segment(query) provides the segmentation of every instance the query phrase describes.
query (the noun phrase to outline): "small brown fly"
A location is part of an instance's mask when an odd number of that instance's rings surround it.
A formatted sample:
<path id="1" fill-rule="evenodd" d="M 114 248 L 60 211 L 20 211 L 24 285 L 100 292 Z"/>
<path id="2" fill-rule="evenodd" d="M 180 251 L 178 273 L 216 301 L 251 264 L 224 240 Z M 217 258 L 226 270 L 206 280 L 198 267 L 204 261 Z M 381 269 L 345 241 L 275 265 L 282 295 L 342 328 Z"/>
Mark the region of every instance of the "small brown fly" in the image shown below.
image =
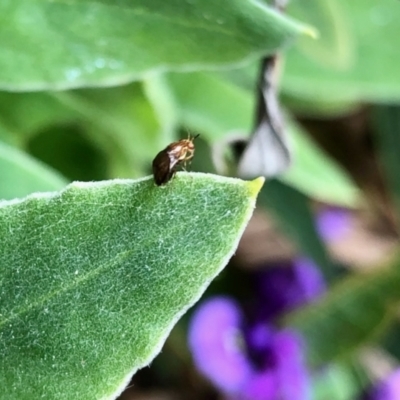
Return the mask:
<path id="1" fill-rule="evenodd" d="M 199 135 L 199 134 L 191 138 L 181 140 L 170 144 L 163 150 L 158 153 L 154 159 L 152 164 L 153 174 L 156 185 L 160 186 L 166 184 L 172 179 L 176 172 L 176 168 L 181 164 L 185 167 L 188 161 L 189 161 L 193 158 L 195 147 L 193 142 Z"/>

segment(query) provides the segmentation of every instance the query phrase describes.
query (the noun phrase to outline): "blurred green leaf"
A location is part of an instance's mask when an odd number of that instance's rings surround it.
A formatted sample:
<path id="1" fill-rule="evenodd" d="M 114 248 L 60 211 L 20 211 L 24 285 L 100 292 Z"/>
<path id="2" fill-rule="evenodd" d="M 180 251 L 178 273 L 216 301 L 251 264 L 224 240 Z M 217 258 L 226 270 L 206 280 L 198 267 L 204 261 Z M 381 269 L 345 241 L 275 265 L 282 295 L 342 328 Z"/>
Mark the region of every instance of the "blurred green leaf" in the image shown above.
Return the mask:
<path id="1" fill-rule="evenodd" d="M 254 104 L 254 99 L 250 92 L 236 86 L 219 76 L 208 73 L 186 73 L 184 74 L 172 73 L 169 76 L 169 82 L 180 111 L 180 118 L 183 124 L 196 131 L 201 132 L 212 142 L 224 137 L 230 131 L 236 130 L 241 131 L 245 134 L 250 132 L 252 124 Z"/>
<path id="2" fill-rule="evenodd" d="M 300 189 L 314 198 L 321 201 L 349 207 L 353 207 L 357 205 L 360 195 L 359 191 L 356 186 L 339 166 L 312 141 L 293 120 L 287 120 L 287 128 L 293 144 L 293 166 L 282 176 L 282 180 Z"/>
<path id="3" fill-rule="evenodd" d="M 105 158 L 104 162 L 105 168 L 101 168 L 97 173 L 90 175 L 92 180 L 101 177 L 122 177 L 143 176 L 149 172 L 151 159 L 165 145 L 160 126 L 166 123 L 165 119 L 160 121 L 139 83 L 113 88 L 73 90 L 62 92 L 20 93 L 0 92 L 0 120 L 12 133 L 14 143 L 23 149 L 30 148 L 31 143 L 42 142 L 44 136 L 48 138 L 46 148 L 52 147 L 55 149 L 49 156 L 55 158 L 63 152 L 58 161 L 75 156 L 67 153 L 70 142 L 77 141 L 75 137 L 78 131 L 83 140 L 90 141 L 93 148 L 100 150 Z M 55 147 L 63 133 L 66 145 L 57 150 Z M 74 153 L 77 159 L 78 154 L 84 152 L 87 145 Z M 84 173 L 79 175 L 73 174 L 76 179 L 86 179 Z M 80 161 L 84 161 L 84 153 L 82 158 L 74 163 L 81 169 Z M 44 149 L 34 154 L 40 157 L 43 153 Z M 67 140 L 67 130 L 72 138 Z M 50 130 L 54 132 L 54 136 L 49 135 Z M 50 161 L 45 156 L 43 160 Z M 103 169 L 108 169 L 105 175 Z"/>
<path id="4" fill-rule="evenodd" d="M 335 274 L 335 268 L 317 232 L 310 206 L 309 200 L 305 195 L 294 188 L 283 183 L 275 179 L 267 181 L 260 193 L 259 198 L 259 204 L 267 208 L 274 214 L 280 223 L 284 231 L 299 247 L 303 254 L 308 255 L 318 265 L 327 281 L 331 281 Z"/>
<path id="5" fill-rule="evenodd" d="M 356 399 L 361 386 L 360 381 L 354 372 L 353 368 L 350 368 L 347 364 L 341 363 L 334 363 L 325 366 L 322 370 L 315 373 L 313 381 L 315 382 L 314 389 L 314 400 L 352 400 Z"/>
<path id="6" fill-rule="evenodd" d="M 314 24 L 321 34 L 319 45 L 309 40 L 307 45 L 304 41 L 288 52 L 283 76 L 282 87 L 284 93 L 303 101 L 315 104 L 366 101 L 384 101 L 400 99 L 400 82 L 398 75 L 400 64 L 400 54 L 398 47 L 400 8 L 397 1 L 389 0 L 354 0 L 350 2 L 339 0 L 320 1 L 315 0 L 304 2 L 297 0 L 288 9 L 288 14 L 301 18 L 306 22 Z"/>
<path id="7" fill-rule="evenodd" d="M 13 146 L 17 145 L 18 141 L 15 134 L 9 129 L 7 129 L 0 117 L 0 141 L 9 145 Z"/>
<path id="8" fill-rule="evenodd" d="M 189 0 L 185 1 L 177 0 L 164 1 L 158 0 L 126 0 L 116 1 L 71 0 L 67 2 L 17 0 L 12 2 L 0 2 L 0 87 L 9 90 L 35 90 L 68 88 L 85 86 L 116 85 L 141 78 L 151 70 L 194 70 L 226 66 L 273 52 L 285 45 L 300 33 L 311 32 L 308 28 L 279 14 L 260 2 L 247 0 Z"/>
<path id="9" fill-rule="evenodd" d="M 356 349 L 377 337 L 388 325 L 393 319 L 395 315 L 395 304 L 400 301 L 400 266 L 397 262 L 389 268 L 362 274 L 357 274 L 341 282 L 320 301 L 292 314 L 287 320 L 287 324 L 301 332 L 307 343 L 307 348 L 309 359 L 312 363 L 318 365 L 331 362 L 337 359 L 350 356 Z"/>
<path id="10" fill-rule="evenodd" d="M 213 143 L 227 134 L 237 131 L 245 135 L 250 133 L 255 106 L 254 97 L 250 91 L 236 85 L 221 76 L 207 73 L 191 73 L 189 74 L 169 74 L 169 81 L 179 107 L 182 122 L 190 128 L 200 132 Z M 287 118 L 286 124 L 290 139 L 293 143 L 294 159 L 291 168 L 281 179 L 298 188 L 314 198 L 331 203 L 348 206 L 356 204 L 358 191 L 343 170 L 330 158 L 319 149 L 291 119 Z"/>
<path id="11" fill-rule="evenodd" d="M 48 93 L 44 92 L 32 93 L 13 93 L 0 91 L 0 122 L 7 128 L 9 132 L 12 132 L 16 142 L 23 147 L 27 139 L 33 136 L 39 131 L 43 129 L 47 129 L 51 126 L 65 124 L 76 120 L 76 114 L 61 104 Z"/>
<path id="12" fill-rule="evenodd" d="M 399 152 L 400 146 L 400 105 L 386 105 L 386 106 L 375 107 L 374 114 L 376 135 L 375 136 L 380 155 L 380 161 L 383 166 L 385 171 L 385 175 L 397 206 L 398 214 L 400 216 L 400 156 Z"/>
<path id="13" fill-rule="evenodd" d="M 60 189 L 67 184 L 67 180 L 54 170 L 48 166 L 31 157 L 25 153 L 15 148 L 0 142 L 0 174 L 1 178 L 0 193 L 0 199 L 12 199 L 18 197 L 23 197 L 33 192 L 44 191 L 52 191 Z"/>
<path id="14" fill-rule="evenodd" d="M 356 100 L 352 100 L 317 98 L 304 98 L 300 93 L 298 94 L 283 92 L 281 96 L 282 103 L 298 116 L 315 118 L 316 117 L 325 117 L 332 118 L 339 117 L 353 113 L 356 113 L 359 108 L 359 104 Z"/>
<path id="15" fill-rule="evenodd" d="M 201 136 L 196 139 L 196 147 L 195 156 L 190 164 L 190 170 L 208 173 L 216 173 L 213 163 L 212 156 L 212 150 L 210 145 L 208 141 L 203 139 Z"/>
<path id="16" fill-rule="evenodd" d="M 179 126 L 179 110 L 165 74 L 160 73 L 158 74 L 151 74 L 142 81 L 144 94 L 149 102 L 152 106 L 160 127 L 159 137 L 160 137 L 162 144 L 161 148 L 165 147 L 176 139 L 175 134 Z"/>
<path id="17" fill-rule="evenodd" d="M 347 9 L 342 6 L 343 1 L 333 0 L 326 0 L 322 2 L 318 0 L 309 0 L 305 3 L 299 0 L 295 0 L 289 3 L 288 13 L 295 15 L 301 20 L 307 21 L 318 27 L 318 40 L 308 40 L 311 38 L 303 37 L 299 38 L 296 46 L 303 55 L 322 66 L 336 70 L 345 70 L 352 66 L 354 62 L 355 52 L 355 45 L 351 26 L 352 20 L 346 13 Z"/>
<path id="18" fill-rule="evenodd" d="M 36 158 L 60 172 L 71 181 L 88 181 L 108 179 L 108 161 L 107 153 L 103 151 L 91 141 L 81 124 L 76 123 L 74 124 L 64 124 L 51 126 L 38 132 L 28 140 L 25 147 L 28 152 Z"/>
<path id="19" fill-rule="evenodd" d="M 94 89 L 84 89 L 61 92 L 54 92 L 50 94 L 67 108 L 75 112 L 86 133 L 96 145 L 108 156 L 109 172 L 109 177 L 123 177 L 142 176 L 148 173 L 150 169 L 150 161 L 158 151 L 162 148 L 163 140 L 159 131 L 159 124 L 152 106 L 144 94 L 140 84 L 134 84 L 112 88 Z"/>
<path id="20" fill-rule="evenodd" d="M 390 356 L 395 358 L 397 362 L 400 362 L 400 340 L 399 342 L 400 334 L 400 321 L 397 317 L 393 322 L 389 328 L 385 333 L 380 342 L 380 344 Z"/>
<path id="21" fill-rule="evenodd" d="M 104 181 L 95 183 L 73 183 L 60 193 L 38 194 L 19 201 L 0 203 L 0 234 L 2 246 L 0 265 L 0 383 L 3 399 L 113 399 L 122 390 L 136 370 L 146 365 L 156 356 L 173 326 L 186 310 L 198 299 L 214 277 L 220 272 L 234 251 L 253 210 L 256 196 L 263 182 L 261 178 L 251 182 L 203 174 L 180 173 L 165 187 L 156 187 L 152 179 Z"/>

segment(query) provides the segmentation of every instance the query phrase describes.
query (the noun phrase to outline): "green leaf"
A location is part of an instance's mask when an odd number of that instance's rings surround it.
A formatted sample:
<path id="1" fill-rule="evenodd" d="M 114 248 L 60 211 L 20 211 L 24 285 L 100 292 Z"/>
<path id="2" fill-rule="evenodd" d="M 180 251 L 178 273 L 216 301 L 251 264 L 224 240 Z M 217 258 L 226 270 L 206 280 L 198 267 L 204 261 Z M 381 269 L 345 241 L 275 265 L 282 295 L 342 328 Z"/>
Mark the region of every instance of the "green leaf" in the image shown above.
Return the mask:
<path id="1" fill-rule="evenodd" d="M 65 107 L 57 101 L 50 94 L 45 92 L 29 93 L 20 93 L 0 92 L 0 120 L 9 131 L 13 132 L 13 135 L 17 137 L 19 142 L 25 145 L 25 141 L 37 132 L 41 130 L 57 124 L 64 124 L 71 121 L 76 122 L 76 114 L 71 112 Z"/>
<path id="2" fill-rule="evenodd" d="M 394 304 L 400 300 L 400 286 L 399 261 L 389 268 L 368 273 L 357 274 L 343 281 L 327 294 L 321 301 L 291 315 L 286 322 L 292 327 L 300 331 L 306 341 L 309 359 L 312 363 L 317 365 L 330 362 L 339 358 L 351 356 L 356 349 L 377 337 L 395 317 L 395 309 Z"/>
<path id="3" fill-rule="evenodd" d="M 142 176 L 149 171 L 150 161 L 161 148 L 163 143 L 159 133 L 159 125 L 154 114 L 154 110 L 143 93 L 142 88 L 138 83 L 112 88 L 94 89 L 84 89 L 72 91 L 50 93 L 54 98 L 68 109 L 75 112 L 84 127 L 87 134 L 91 139 L 109 158 L 110 169 L 109 176 L 118 178 L 123 177 Z"/>
<path id="4" fill-rule="evenodd" d="M 344 363 L 333 363 L 325 366 L 322 370 L 317 372 L 314 377 L 314 399 L 319 400 L 354 400 L 359 392 L 361 385 L 355 373 L 354 369 Z"/>
<path id="5" fill-rule="evenodd" d="M 28 140 L 26 147 L 30 154 L 56 169 L 71 181 L 94 181 L 108 179 L 108 161 L 107 153 L 101 151 L 95 144 L 91 142 L 87 134 L 78 123 L 52 125 L 46 129 L 39 131 Z"/>
<path id="6" fill-rule="evenodd" d="M 354 51 L 354 39 L 352 35 L 351 22 L 347 17 L 346 12 L 346 8 L 341 6 L 341 2 L 337 0 L 326 0 L 322 2 L 318 0 L 310 0 L 306 3 L 296 0 L 289 4 L 289 13 L 296 16 L 301 20 L 305 20 L 318 27 L 318 40 L 310 40 L 310 38 L 304 37 L 300 38 L 296 46 L 303 55 L 319 64 L 335 70 L 344 70 L 353 65 L 355 56 Z"/>
<path id="7" fill-rule="evenodd" d="M 93 146 L 103 153 L 107 158 L 104 163 L 108 168 L 106 178 L 142 176 L 148 173 L 151 159 L 166 144 L 162 139 L 160 131 L 160 124 L 166 121 L 157 121 L 153 108 L 144 94 L 142 86 L 138 83 L 118 87 L 98 89 L 83 89 L 71 91 L 57 92 L 15 93 L 0 92 L 0 127 L 2 123 L 15 133 L 17 144 L 24 148 L 29 148 L 30 141 L 35 141 L 36 137 L 51 131 L 56 131 L 53 141 L 49 141 L 50 145 L 55 145 L 57 132 L 70 131 L 70 136 L 75 136 L 78 130 L 85 140 L 92 142 Z M 86 180 L 82 174 L 78 179 Z M 96 174 L 91 179 L 99 179 Z"/>
<path id="8" fill-rule="evenodd" d="M 162 148 L 174 141 L 176 132 L 179 126 L 178 113 L 179 113 L 177 105 L 171 89 L 166 78 L 166 74 L 162 73 L 157 74 L 152 74 L 144 79 L 142 82 L 143 86 L 143 90 L 155 113 L 160 127 L 159 137 L 161 137 L 164 145 Z"/>
<path id="9" fill-rule="evenodd" d="M 359 198 L 359 191 L 349 177 L 339 165 L 320 149 L 293 120 L 287 119 L 286 124 L 293 146 L 293 166 L 282 176 L 282 180 L 292 185 L 309 194 L 315 199 L 325 202 L 350 207 L 357 205 Z"/>
<path id="10" fill-rule="evenodd" d="M 285 233 L 298 245 L 304 255 L 308 255 L 318 265 L 327 281 L 331 281 L 335 274 L 335 268 L 330 258 L 327 253 L 326 249 L 317 232 L 313 216 L 309 202 L 310 201 L 304 194 L 292 187 L 276 179 L 272 179 L 267 181 L 260 193 L 259 200 L 259 204 L 271 211 L 276 217 Z"/>
<path id="11" fill-rule="evenodd" d="M 400 334 L 400 321 L 397 317 L 393 322 L 380 341 L 380 345 L 383 347 L 384 351 L 392 357 L 398 362 L 400 361 L 400 344 L 399 340 Z"/>
<path id="12" fill-rule="evenodd" d="M 3 143 L 0 142 L 0 174 L 1 178 L 0 193 L 0 199 L 12 199 L 18 197 L 23 197 L 33 192 L 40 191 L 52 191 L 60 189 L 67 184 L 67 180 L 54 170 L 23 152 Z"/>
<path id="13" fill-rule="evenodd" d="M 1 119 L 0 120 L 0 141 L 9 145 L 13 146 L 17 145 L 17 141 L 15 136 L 5 125 Z"/>
<path id="14" fill-rule="evenodd" d="M 400 215 L 400 157 L 399 153 L 400 143 L 400 109 L 399 105 L 387 105 L 378 107 L 374 110 L 376 138 L 380 154 L 380 161 L 384 168 L 386 177 L 397 207 L 398 215 Z"/>
<path id="15" fill-rule="evenodd" d="M 257 1 L 249 0 L 183 0 L 121 0 L 117 2 L 110 0 L 72 0 L 65 2 L 46 0 L 39 1 L 17 0 L 12 2 L 0 2 L 0 87 L 10 90 L 25 90 L 56 89 L 87 86 L 116 85 L 138 79 L 151 70 L 195 70 L 225 66 L 276 51 L 302 32 L 313 33 L 310 29 L 283 16 Z"/>
<path id="16" fill-rule="evenodd" d="M 297 0 L 288 10 L 289 14 L 299 18 L 304 18 L 305 22 L 315 24 L 321 35 L 318 45 L 312 41 L 300 43 L 288 52 L 283 76 L 282 87 L 285 94 L 310 103 L 348 103 L 360 101 L 391 101 L 400 99 L 400 82 L 398 78 L 400 55 L 398 48 L 400 9 L 397 2 L 390 0 L 382 0 L 378 3 L 374 0 L 354 0 L 350 2 L 327 0 L 322 2 L 317 0 L 304 2 Z"/>
<path id="17" fill-rule="evenodd" d="M 229 131 L 238 130 L 246 133 L 250 132 L 252 124 L 254 104 L 254 97 L 250 92 L 235 86 L 230 82 L 218 76 L 208 73 L 187 73 L 183 74 L 171 73 L 168 77 L 170 85 L 175 97 L 176 101 L 179 105 L 180 114 L 180 118 L 183 124 L 196 131 L 202 132 L 212 142 L 224 137 Z"/>
<path id="18" fill-rule="evenodd" d="M 173 326 L 182 315 L 200 296 L 230 258 L 253 211 L 256 196 L 263 182 L 261 178 L 250 182 L 204 174 L 178 173 L 176 177 L 164 187 L 156 187 L 152 179 L 107 181 L 94 183 L 73 183 L 62 192 L 49 194 L 36 194 L 20 201 L 0 203 L 0 235 L 2 246 L 0 257 L 0 383 L 3 399 L 113 399 L 122 390 L 136 370 L 148 364 L 156 356 Z"/>

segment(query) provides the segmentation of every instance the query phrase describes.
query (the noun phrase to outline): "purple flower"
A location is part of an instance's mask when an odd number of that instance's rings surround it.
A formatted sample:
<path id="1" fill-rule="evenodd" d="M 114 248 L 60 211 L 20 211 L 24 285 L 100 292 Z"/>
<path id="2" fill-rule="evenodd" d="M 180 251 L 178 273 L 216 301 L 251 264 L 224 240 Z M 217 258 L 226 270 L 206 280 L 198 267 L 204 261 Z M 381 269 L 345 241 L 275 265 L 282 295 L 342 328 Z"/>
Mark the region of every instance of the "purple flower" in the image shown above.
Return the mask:
<path id="1" fill-rule="evenodd" d="M 201 373 L 205 376 L 222 392 L 231 400 L 306 400 L 310 398 L 310 381 L 308 372 L 303 359 L 303 344 L 299 335 L 292 330 L 276 328 L 273 324 L 276 317 L 295 308 L 310 302 L 322 295 L 326 289 L 323 277 L 313 262 L 305 258 L 298 258 L 285 265 L 276 264 L 265 269 L 255 275 L 255 295 L 251 305 L 245 314 L 237 302 L 227 297 L 215 297 L 202 304 L 195 312 L 189 328 L 189 344 L 195 364 Z"/>
<path id="2" fill-rule="evenodd" d="M 207 301 L 198 309 L 193 318 L 189 330 L 189 343 L 196 366 L 215 386 L 232 399 L 239 400 L 304 400 L 309 398 L 309 390 L 308 373 L 303 361 L 302 350 L 302 342 L 297 334 L 289 330 L 277 330 L 271 325 L 264 323 L 244 328 L 244 317 L 238 305 L 235 301 L 225 297 L 216 297 Z"/>
<path id="3" fill-rule="evenodd" d="M 344 237 L 349 230 L 351 225 L 350 214 L 347 210 L 341 208 L 335 207 L 327 207 L 327 208 L 319 212 L 316 220 L 317 230 L 324 241 L 328 242 L 332 242 L 336 240 Z"/>
<path id="4" fill-rule="evenodd" d="M 311 260 L 304 258 L 298 258 L 286 265 L 276 264 L 265 269 L 255 275 L 255 280 L 256 296 L 255 301 L 256 319 L 269 320 L 303 305 L 311 302 L 321 296 L 326 291 L 326 286 L 322 275 L 317 267 Z"/>
<path id="5" fill-rule="evenodd" d="M 228 394 L 238 392 L 248 380 L 251 373 L 251 369 L 246 356 L 243 351 L 243 347 L 240 342 L 240 326 L 242 321 L 242 317 L 238 305 L 232 299 L 221 297 L 217 297 L 202 304 L 198 309 L 192 319 L 189 331 L 189 343 L 197 368 L 219 388 L 224 392 Z"/>
<path id="6" fill-rule="evenodd" d="M 363 396 L 362 400 L 400 400 L 400 368 L 394 372 L 386 379 L 382 382 L 368 391 L 368 393 Z"/>

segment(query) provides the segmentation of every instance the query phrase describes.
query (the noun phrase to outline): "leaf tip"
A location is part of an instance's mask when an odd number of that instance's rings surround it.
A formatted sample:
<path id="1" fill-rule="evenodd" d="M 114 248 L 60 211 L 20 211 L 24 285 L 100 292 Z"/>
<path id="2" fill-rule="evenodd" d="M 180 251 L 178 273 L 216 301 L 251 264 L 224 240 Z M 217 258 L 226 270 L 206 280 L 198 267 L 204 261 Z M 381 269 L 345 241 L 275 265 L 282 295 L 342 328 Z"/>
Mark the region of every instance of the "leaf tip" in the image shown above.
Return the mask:
<path id="1" fill-rule="evenodd" d="M 317 29 L 313 27 L 308 25 L 304 25 L 302 31 L 302 33 L 312 38 L 313 39 L 318 39 L 320 35 L 318 30 Z"/>
<path id="2" fill-rule="evenodd" d="M 259 177 L 249 182 L 247 182 L 247 183 L 251 196 L 256 197 L 260 191 L 265 181 L 265 178 L 263 177 Z"/>

